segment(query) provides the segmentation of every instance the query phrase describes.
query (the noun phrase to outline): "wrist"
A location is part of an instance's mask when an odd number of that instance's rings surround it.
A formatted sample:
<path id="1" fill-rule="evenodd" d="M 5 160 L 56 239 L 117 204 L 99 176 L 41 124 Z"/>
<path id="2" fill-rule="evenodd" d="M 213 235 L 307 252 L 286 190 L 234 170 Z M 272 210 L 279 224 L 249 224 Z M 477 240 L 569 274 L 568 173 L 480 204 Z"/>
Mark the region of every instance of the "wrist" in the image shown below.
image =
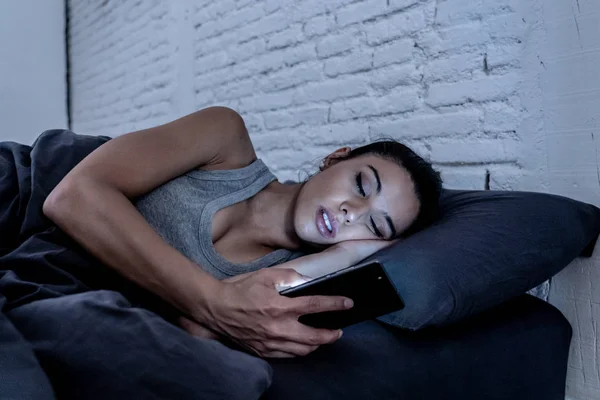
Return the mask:
<path id="1" fill-rule="evenodd" d="M 183 277 L 181 285 L 173 290 L 175 296 L 176 305 L 180 310 L 194 319 L 201 322 L 210 319 L 210 308 L 213 301 L 218 298 L 218 293 L 223 283 L 202 269 L 199 265 L 192 263 L 194 273 L 190 275 Z"/>
<path id="2" fill-rule="evenodd" d="M 212 309 L 215 302 L 219 300 L 222 287 L 225 284 L 211 276 L 210 278 L 200 277 L 195 285 L 195 293 L 193 293 L 190 303 L 189 302 L 190 315 L 194 317 L 197 321 L 206 322 L 212 320 L 213 313 Z"/>

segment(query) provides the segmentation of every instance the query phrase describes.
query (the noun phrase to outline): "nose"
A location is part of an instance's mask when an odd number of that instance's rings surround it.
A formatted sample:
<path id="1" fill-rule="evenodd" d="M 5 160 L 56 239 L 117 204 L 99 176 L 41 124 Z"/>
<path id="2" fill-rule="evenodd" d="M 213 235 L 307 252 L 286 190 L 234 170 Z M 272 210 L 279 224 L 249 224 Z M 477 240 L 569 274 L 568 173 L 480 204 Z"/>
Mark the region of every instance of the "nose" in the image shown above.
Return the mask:
<path id="1" fill-rule="evenodd" d="M 344 203 L 341 207 L 342 213 L 341 218 L 342 220 L 338 222 L 348 225 L 352 224 L 359 220 L 366 210 L 364 206 L 349 204 L 351 203 Z"/>

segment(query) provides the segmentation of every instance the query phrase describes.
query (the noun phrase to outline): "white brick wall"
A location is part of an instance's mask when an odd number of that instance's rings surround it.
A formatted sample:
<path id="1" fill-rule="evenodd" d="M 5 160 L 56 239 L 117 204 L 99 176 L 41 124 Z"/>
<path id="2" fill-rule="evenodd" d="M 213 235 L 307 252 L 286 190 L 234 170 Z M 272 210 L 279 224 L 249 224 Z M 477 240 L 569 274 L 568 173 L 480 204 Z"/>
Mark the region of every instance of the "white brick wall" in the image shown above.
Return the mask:
<path id="1" fill-rule="evenodd" d="M 520 54 L 526 25 L 516 11 L 517 0 L 478 1 L 473 7 L 467 0 L 440 2 L 411 0 L 319 1 L 147 1 L 139 2 L 93 2 L 71 1 L 73 118 L 74 131 L 115 135 L 164 122 L 196 109 L 215 104 L 227 105 L 240 111 L 247 121 L 258 152 L 281 179 L 297 179 L 299 169 L 314 170 L 314 161 L 339 145 L 364 143 L 382 135 L 403 139 L 432 159 L 450 184 L 473 188 L 484 188 L 486 172 L 507 166 L 518 172 L 523 168 L 517 153 L 510 153 L 523 133 L 518 130 L 523 112 L 517 92 L 521 78 Z M 304 150 L 297 157 L 280 159 L 271 148 L 290 147 Z"/>
<path id="2" fill-rule="evenodd" d="M 287 0 L 161 0 L 92 2 L 71 0 L 72 130 L 82 133 L 115 135 L 163 123 L 209 105 L 227 105 L 239 111 L 245 119 L 257 152 L 282 180 L 302 178 L 314 170 L 320 158 L 341 145 L 359 145 L 381 136 L 396 137 L 431 159 L 441 171 L 448 187 L 475 189 L 515 189 L 552 191 L 599 204 L 600 188 L 597 175 L 600 132 L 596 132 L 600 82 L 596 76 L 598 56 L 597 43 L 600 9 L 597 0 Z M 594 277 L 589 291 L 576 298 L 592 311 L 576 316 L 573 295 L 556 295 L 554 299 L 575 327 L 569 376 L 569 395 L 581 400 L 600 396 L 598 373 L 600 277 Z M 567 269 L 553 293 L 572 293 L 580 281 L 574 267 Z M 547 284 L 538 289 L 543 297 L 549 290 Z M 591 267 L 592 262 L 578 261 L 577 266 Z"/>

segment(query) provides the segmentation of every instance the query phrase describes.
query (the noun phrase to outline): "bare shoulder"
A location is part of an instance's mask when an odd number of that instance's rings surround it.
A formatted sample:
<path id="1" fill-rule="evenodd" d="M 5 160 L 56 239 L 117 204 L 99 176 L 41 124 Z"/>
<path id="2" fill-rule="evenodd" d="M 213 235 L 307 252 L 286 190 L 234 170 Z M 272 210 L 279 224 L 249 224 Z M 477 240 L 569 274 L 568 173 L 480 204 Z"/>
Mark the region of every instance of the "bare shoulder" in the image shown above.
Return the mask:
<path id="1" fill-rule="evenodd" d="M 214 117 L 219 119 L 224 127 L 222 137 L 214 137 L 222 142 L 218 153 L 213 161 L 204 165 L 200 165 L 197 169 L 210 170 L 217 170 L 238 169 L 247 166 L 257 159 L 256 153 L 246 126 L 242 116 L 236 111 L 230 108 L 217 106 L 218 107 L 211 107 Z"/>

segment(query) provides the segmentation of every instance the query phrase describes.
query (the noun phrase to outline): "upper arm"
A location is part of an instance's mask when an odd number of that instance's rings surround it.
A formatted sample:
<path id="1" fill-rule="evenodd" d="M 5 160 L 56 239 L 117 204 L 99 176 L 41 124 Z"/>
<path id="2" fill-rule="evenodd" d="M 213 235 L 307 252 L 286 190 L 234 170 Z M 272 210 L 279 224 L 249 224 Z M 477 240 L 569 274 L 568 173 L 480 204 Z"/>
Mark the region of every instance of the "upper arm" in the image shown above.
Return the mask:
<path id="1" fill-rule="evenodd" d="M 210 169 L 229 169 L 240 168 L 247 165 L 257 158 L 242 118 L 234 111 L 224 107 L 210 107 L 193 113 L 162 125 L 122 135 L 107 142 L 94 151 L 79 163 L 63 180 L 57 187 L 68 186 L 68 182 L 79 178 L 90 179 L 114 187 L 130 198 L 141 195 L 190 170 L 199 167 Z"/>

